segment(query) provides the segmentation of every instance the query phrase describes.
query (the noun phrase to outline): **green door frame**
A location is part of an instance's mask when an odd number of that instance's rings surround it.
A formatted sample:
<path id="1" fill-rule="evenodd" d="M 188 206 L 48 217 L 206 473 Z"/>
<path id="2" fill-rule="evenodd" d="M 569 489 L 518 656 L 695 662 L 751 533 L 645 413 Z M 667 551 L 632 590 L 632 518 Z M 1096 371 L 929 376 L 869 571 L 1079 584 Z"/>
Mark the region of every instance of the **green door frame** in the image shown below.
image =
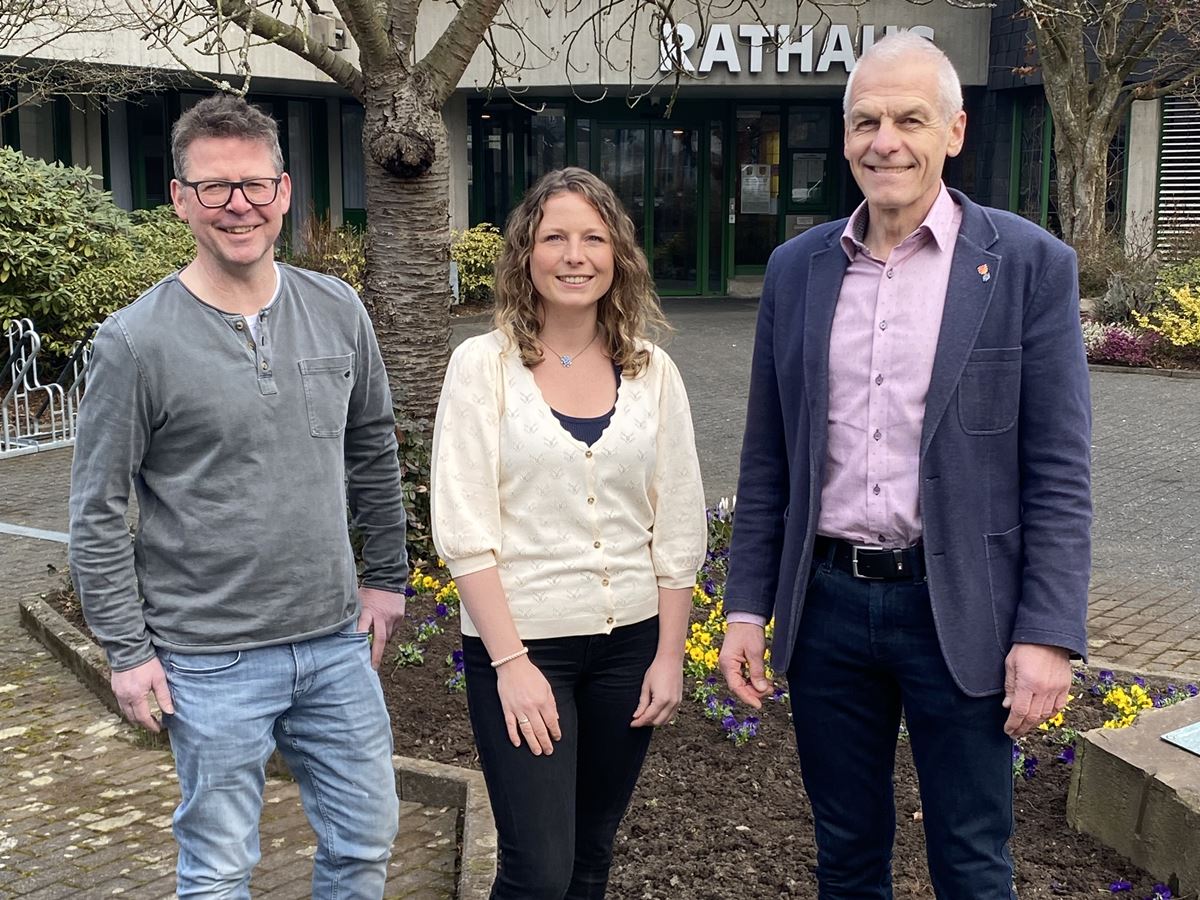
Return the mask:
<path id="1" fill-rule="evenodd" d="M 730 148 L 733 108 L 732 101 L 679 101 L 669 119 L 661 117 L 661 107 L 646 101 L 631 110 L 624 102 L 612 100 L 590 103 L 560 97 L 524 98 L 523 104 L 536 109 L 541 102 L 565 105 L 565 164 L 583 166 L 594 172 L 598 167 L 600 127 L 644 127 L 646 136 L 643 191 L 650 202 L 653 197 L 652 169 L 653 137 L 652 127 L 671 128 L 682 126 L 697 128 L 700 159 L 697 188 L 698 220 L 697 276 L 695 288 L 688 291 L 662 291 L 664 296 L 724 295 L 731 268 L 732 240 L 725 208 L 733 182 L 734 164 Z M 488 103 L 473 101 L 468 104 L 468 126 L 471 136 L 472 189 L 469 198 L 470 222 L 481 222 L 484 206 L 483 168 L 485 122 L 499 123 L 505 138 L 502 163 L 509 181 L 510 199 L 514 204 L 529 186 L 524 152 L 529 130 L 529 118 L 521 109 L 506 102 Z M 722 196 L 714 198 L 708 168 L 712 147 L 712 131 L 714 125 L 721 127 L 723 171 L 719 174 Z M 720 228 L 719 270 L 715 279 L 710 272 L 713 204 L 721 205 Z M 642 225 L 648 258 L 652 253 L 652 209 L 647 202 Z M 577 125 L 586 120 L 591 130 L 585 143 L 589 159 L 580 161 L 581 136 Z M 487 121 L 480 118 L 485 111 L 491 116 Z"/>
<path id="2" fill-rule="evenodd" d="M 823 215 L 834 219 L 837 200 L 840 196 L 842 169 L 839 162 L 842 158 L 843 138 L 839 137 L 841 117 L 841 110 L 836 101 L 815 101 L 808 103 L 793 102 L 784 104 L 781 116 L 779 217 L 777 241 L 781 244 L 790 237 L 787 232 L 787 218 L 792 215 Z M 792 201 L 792 153 L 805 149 L 790 146 L 790 118 L 794 111 L 802 107 L 828 107 L 830 112 L 826 154 L 824 199 L 818 203 L 796 203 Z"/>
<path id="3" fill-rule="evenodd" d="M 1016 98 L 1012 108 L 1012 125 L 1009 194 L 1009 211 L 1020 214 L 1020 199 L 1022 159 L 1022 139 L 1025 116 L 1025 102 L 1031 94 L 1025 94 Z M 1051 108 L 1043 99 L 1044 111 L 1042 130 L 1041 166 L 1039 192 L 1039 213 L 1038 224 L 1043 228 L 1047 227 L 1050 201 L 1051 161 L 1053 146 L 1054 123 Z"/>
<path id="4" fill-rule="evenodd" d="M 653 154 L 655 131 L 681 127 L 694 128 L 698 134 L 698 156 L 701 161 L 709 159 L 711 147 L 710 135 L 711 121 L 709 117 L 699 115 L 697 111 L 690 114 L 680 113 L 670 119 L 655 118 L 644 114 L 621 116 L 604 115 L 591 118 L 590 146 L 591 168 L 594 172 L 598 167 L 600 156 L 600 133 L 603 128 L 641 128 L 645 135 L 643 151 L 643 195 L 645 199 L 642 226 L 644 252 L 648 260 L 653 260 L 654 242 L 654 206 Z M 696 279 L 692 290 L 659 290 L 660 296 L 695 296 L 710 293 L 708 266 L 709 218 L 709 196 L 707 166 L 702 164 L 697 172 L 697 218 Z M 569 146 L 574 144 L 573 134 L 575 119 L 569 121 L 568 136 Z"/>
<path id="5" fill-rule="evenodd" d="M 835 100 L 814 99 L 806 103 L 798 100 L 775 103 L 749 102 L 742 104 L 743 108 L 757 108 L 763 111 L 777 110 L 780 117 L 779 160 L 779 191 L 777 201 L 776 244 L 780 244 L 788 239 L 787 222 L 789 216 L 809 214 L 834 218 L 841 190 L 841 169 L 840 164 L 842 144 L 839 134 L 840 111 Z M 824 198 L 820 203 L 793 203 L 791 199 L 791 155 L 794 149 L 789 142 L 789 119 L 794 109 L 802 107 L 827 107 L 831 109 L 825 168 L 827 182 Z M 726 273 L 753 276 L 765 274 L 766 266 L 758 264 L 737 266 L 734 257 L 734 224 L 730 223 L 728 213 L 723 218 L 726 231 Z M 727 176 L 725 194 L 726 198 L 735 198 L 738 169 L 735 146 L 731 146 L 725 155 Z M 736 140 L 736 103 L 730 103 L 726 112 L 726 132 L 732 142 Z"/>

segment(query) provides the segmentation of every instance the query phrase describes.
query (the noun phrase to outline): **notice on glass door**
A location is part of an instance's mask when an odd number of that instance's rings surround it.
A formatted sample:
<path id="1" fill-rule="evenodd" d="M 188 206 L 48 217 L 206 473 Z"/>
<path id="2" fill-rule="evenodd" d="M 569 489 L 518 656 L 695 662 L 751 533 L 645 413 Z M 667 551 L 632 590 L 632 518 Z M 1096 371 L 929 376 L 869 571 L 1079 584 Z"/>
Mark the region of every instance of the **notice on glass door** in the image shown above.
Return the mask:
<path id="1" fill-rule="evenodd" d="M 763 164 L 746 164 L 741 167 L 741 214 L 768 214 L 772 212 L 770 166 Z"/>
<path id="2" fill-rule="evenodd" d="M 826 157 L 825 153 L 792 153 L 792 179 L 791 198 L 794 203 L 820 202 L 821 198 L 822 185 L 824 178 Z"/>

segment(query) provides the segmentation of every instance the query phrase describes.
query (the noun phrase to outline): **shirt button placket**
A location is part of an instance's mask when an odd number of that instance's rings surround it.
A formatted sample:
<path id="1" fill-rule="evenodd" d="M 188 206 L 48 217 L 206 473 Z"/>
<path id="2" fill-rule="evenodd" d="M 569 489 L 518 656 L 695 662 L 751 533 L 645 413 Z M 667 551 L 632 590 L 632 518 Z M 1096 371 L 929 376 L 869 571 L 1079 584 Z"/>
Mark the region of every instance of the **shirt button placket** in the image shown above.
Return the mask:
<path id="1" fill-rule="evenodd" d="M 601 586 L 604 590 L 604 605 L 606 613 L 606 631 L 610 632 L 615 621 L 615 612 L 609 578 L 607 574 L 609 570 L 604 557 L 596 499 L 594 452 L 590 448 L 585 451 L 588 493 L 586 501 L 592 521 L 594 539 L 593 548 L 600 552 L 600 570 L 605 573 L 600 582 Z"/>

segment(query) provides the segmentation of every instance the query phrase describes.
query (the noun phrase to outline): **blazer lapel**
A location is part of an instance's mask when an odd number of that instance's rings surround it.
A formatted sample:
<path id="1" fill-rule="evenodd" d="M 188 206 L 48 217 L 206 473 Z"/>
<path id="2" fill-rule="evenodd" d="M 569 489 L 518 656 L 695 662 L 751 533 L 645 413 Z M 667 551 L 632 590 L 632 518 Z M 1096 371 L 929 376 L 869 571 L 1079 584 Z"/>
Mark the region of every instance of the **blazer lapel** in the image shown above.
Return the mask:
<path id="1" fill-rule="evenodd" d="M 957 192 L 953 192 L 963 207 L 963 216 L 952 262 L 945 304 L 926 403 L 920 448 L 923 457 L 954 393 L 971 351 L 998 281 L 1002 257 L 988 250 L 999 239 L 995 227 L 982 209 Z"/>
<path id="2" fill-rule="evenodd" d="M 811 254 L 806 291 L 803 336 L 803 365 L 806 394 L 814 440 L 811 445 L 815 461 L 823 465 L 827 433 L 828 411 L 829 354 L 831 328 L 842 283 L 849 260 L 836 237 L 833 244 Z"/>

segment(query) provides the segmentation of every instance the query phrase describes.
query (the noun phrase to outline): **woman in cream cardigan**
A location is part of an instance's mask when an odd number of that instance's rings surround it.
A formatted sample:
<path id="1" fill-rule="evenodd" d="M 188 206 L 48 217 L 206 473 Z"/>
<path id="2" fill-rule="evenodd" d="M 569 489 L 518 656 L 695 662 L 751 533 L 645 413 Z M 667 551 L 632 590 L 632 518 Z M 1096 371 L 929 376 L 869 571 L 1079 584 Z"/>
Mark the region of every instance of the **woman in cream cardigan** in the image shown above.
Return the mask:
<path id="1" fill-rule="evenodd" d="M 568 168 L 544 175 L 510 217 L 496 273 L 496 330 L 466 341 L 452 354 L 440 400 L 433 445 L 433 538 L 461 594 L 465 670 L 470 717 L 498 829 L 499 865 L 492 900 L 582 900 L 604 896 L 615 833 L 631 796 L 655 725 L 667 723 L 681 701 L 683 648 L 695 574 L 704 557 L 706 533 L 703 496 L 687 397 L 676 366 L 645 334 L 666 327 L 632 223 L 609 187 L 584 169 Z"/>

